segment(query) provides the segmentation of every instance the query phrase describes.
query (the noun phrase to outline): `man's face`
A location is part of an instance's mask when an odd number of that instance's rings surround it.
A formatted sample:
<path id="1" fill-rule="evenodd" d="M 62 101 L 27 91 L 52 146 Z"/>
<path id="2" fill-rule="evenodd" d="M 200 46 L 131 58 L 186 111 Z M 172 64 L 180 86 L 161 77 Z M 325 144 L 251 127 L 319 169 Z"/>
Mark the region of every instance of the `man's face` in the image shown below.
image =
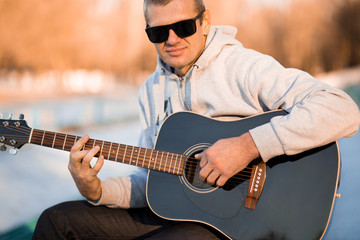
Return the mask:
<path id="1" fill-rule="evenodd" d="M 162 60 L 167 64 L 174 68 L 176 72 L 179 76 L 183 76 L 197 59 L 204 49 L 206 38 L 210 28 L 210 19 L 209 12 L 205 11 L 203 15 L 203 21 L 200 27 L 200 20 L 196 21 L 197 32 L 189 37 L 182 38 L 178 37 L 172 29 L 169 30 L 169 37 L 165 42 L 159 43 L 154 43 L 157 52 Z M 193 18 L 198 15 L 194 6 L 193 0 L 174 0 L 164 6 L 154 5 L 152 4 L 147 7 L 147 15 L 149 20 L 147 23 L 149 27 L 161 26 L 170 24 L 184 20 Z"/>

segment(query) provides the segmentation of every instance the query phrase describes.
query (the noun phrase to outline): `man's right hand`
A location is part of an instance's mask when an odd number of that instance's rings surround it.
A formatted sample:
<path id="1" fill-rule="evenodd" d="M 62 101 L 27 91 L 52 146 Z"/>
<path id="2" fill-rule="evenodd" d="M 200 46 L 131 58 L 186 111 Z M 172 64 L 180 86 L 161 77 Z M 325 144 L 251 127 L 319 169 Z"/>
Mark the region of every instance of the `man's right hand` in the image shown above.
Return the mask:
<path id="1" fill-rule="evenodd" d="M 104 162 L 104 157 L 102 154 L 98 159 L 92 168 L 90 163 L 96 154 L 100 150 L 100 146 L 96 146 L 90 150 L 82 150 L 85 143 L 89 140 L 89 136 L 86 135 L 78 140 L 71 149 L 70 154 L 70 158 L 68 168 L 73 178 L 78 189 L 83 196 L 89 200 L 93 201 L 98 200 L 101 196 L 101 180 L 96 176 L 102 167 Z"/>

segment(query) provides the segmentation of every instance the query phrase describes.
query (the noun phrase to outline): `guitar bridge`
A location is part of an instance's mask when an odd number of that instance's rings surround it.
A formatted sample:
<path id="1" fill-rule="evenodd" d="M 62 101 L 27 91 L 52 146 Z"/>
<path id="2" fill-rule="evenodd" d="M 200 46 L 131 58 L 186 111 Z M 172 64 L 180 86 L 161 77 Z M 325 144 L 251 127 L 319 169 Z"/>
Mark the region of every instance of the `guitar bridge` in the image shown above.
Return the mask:
<path id="1" fill-rule="evenodd" d="M 259 199 L 261 195 L 264 185 L 266 177 L 266 164 L 263 162 L 258 163 L 260 164 L 256 164 L 252 165 L 252 170 L 247 195 L 246 197 L 245 208 L 252 209 L 254 210 Z"/>

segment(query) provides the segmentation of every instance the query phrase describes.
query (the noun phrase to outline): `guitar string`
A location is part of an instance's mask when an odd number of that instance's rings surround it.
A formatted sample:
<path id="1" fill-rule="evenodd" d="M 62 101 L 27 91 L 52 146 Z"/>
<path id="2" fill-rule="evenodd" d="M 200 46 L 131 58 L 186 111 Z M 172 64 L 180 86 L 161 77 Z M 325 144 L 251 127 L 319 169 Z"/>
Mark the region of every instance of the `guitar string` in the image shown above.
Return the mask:
<path id="1" fill-rule="evenodd" d="M 233 182 L 235 181 L 248 182 L 250 178 L 249 173 L 243 170 L 228 180 L 225 186 L 230 187 L 234 187 L 239 186 L 240 182 Z M 69 141 L 65 141 L 65 136 L 68 136 L 70 140 L 76 141 L 74 140 L 81 137 L 66 134 L 62 133 L 58 133 L 46 131 L 49 134 L 54 134 L 53 138 L 61 136 L 64 137 L 65 144 L 64 143 L 60 144 L 66 148 L 71 148 L 72 144 L 68 147 L 66 145 Z M 56 143 L 60 143 L 54 139 L 51 141 L 43 139 L 45 135 L 45 131 L 42 135 L 41 136 L 36 134 L 31 137 L 35 140 L 44 140 L 42 145 L 46 144 L 46 145 L 50 144 L 56 146 Z M 27 128 L 19 127 L 8 127 L 12 130 L 26 134 L 30 134 L 31 130 Z M 112 144 L 112 143 L 94 139 L 89 139 L 88 143 L 99 141 L 104 143 L 103 150 L 110 152 L 111 148 L 107 149 L 105 144 Z M 187 162 L 191 164 L 195 163 L 197 164 L 199 160 L 191 157 L 187 157 L 184 155 L 178 154 L 178 156 L 183 156 L 187 158 Z M 188 172 L 183 174 L 185 174 L 187 178 L 191 178 L 195 177 L 197 172 L 193 172 L 189 173 Z M 25 136 L 19 137 L 18 135 L 17 139 L 26 140 L 32 140 Z M 147 155 L 141 155 L 141 147 L 139 154 L 139 158 L 147 159 Z M 17 135 L 5 134 L 3 136 L 9 137 L 11 138 Z M 116 148 L 124 147 L 127 145 L 115 143 L 119 146 Z M 168 166 L 160 166 L 160 169 L 165 170 Z M 150 160 L 145 162 L 149 165 L 152 165 Z M 249 174 L 246 175 L 240 174 L 244 172 Z M 147 149 L 153 151 L 158 151 L 160 150 Z M 130 156 L 125 154 L 125 158 Z M 248 167 L 244 169 L 252 169 Z M 241 187 L 245 186 L 242 183 Z M 186 172 L 185 168 L 183 171 Z M 179 161 L 184 161 L 180 159 Z M 108 154 L 111 156 L 111 153 Z"/>
<path id="2" fill-rule="evenodd" d="M 249 176 L 247 174 L 246 176 L 241 174 L 239 174 L 243 172 L 246 173 L 244 170 L 240 172 L 232 177 L 231 179 L 246 180 L 244 181 L 248 180 Z M 13 128 L 13 130 L 20 132 L 26 133 L 30 133 L 30 130 L 28 129 L 19 129 L 22 127 L 10 127 L 8 128 Z M 44 131 L 42 134 L 42 136 L 38 136 L 34 135 L 35 138 L 40 138 L 37 140 L 43 140 L 43 139 L 45 132 L 46 132 L 49 134 L 54 134 L 53 138 L 56 136 L 56 132 Z M 188 157 L 188 162 L 193 163 L 191 162 L 196 162 L 196 164 L 199 160 L 194 158 Z M 53 144 L 57 141 L 53 139 L 54 140 L 50 141 L 46 140 L 42 143 L 45 144 Z M 162 170 L 166 171 L 166 170 L 169 166 L 161 166 L 161 163 L 160 165 L 157 169 Z M 101 140 L 91 139 L 89 139 L 89 141 L 91 140 L 96 142 L 97 141 L 103 142 L 105 146 L 105 144 L 113 144 L 109 142 L 105 142 Z M 141 147 L 140 149 L 139 147 L 140 151 L 138 156 L 145 159 L 148 157 L 145 155 L 141 155 Z M 69 137 L 76 139 L 80 137 L 76 136 L 70 135 Z M 110 147 L 109 149 L 103 147 L 103 152 L 104 150 L 108 152 L 110 151 Z M 236 176 L 240 176 L 247 177 L 246 179 L 240 178 Z M 68 134 L 58 133 L 58 135 L 66 135 Z M 150 162 L 146 161 L 146 164 L 151 165 Z M 125 158 L 128 157 L 130 158 L 128 154 L 127 156 L 125 153 Z M 252 169 L 248 167 L 244 169 L 249 169 L 251 170 Z M 111 156 L 111 152 L 107 155 Z M 171 174 L 171 170 L 169 171 L 166 172 L 170 172 Z M 26 139 L 26 137 L 23 138 Z M 13 135 L 8 135 L 11 136 Z M 184 156 L 186 155 L 181 155 Z"/>
<path id="3" fill-rule="evenodd" d="M 94 142 L 99 141 L 104 143 L 103 149 L 101 150 L 105 151 L 104 150 L 109 153 L 108 155 L 112 154 L 110 152 L 109 154 L 110 148 L 108 149 L 106 146 L 106 144 L 110 144 L 111 145 L 113 143 L 103 141 L 101 140 L 89 139 L 88 143 L 91 142 L 96 141 Z M 49 143 L 47 139 L 44 139 L 43 144 L 49 145 L 47 144 L 54 144 L 59 142 L 53 139 Z M 43 134 L 40 136 L 38 136 L 34 135 L 33 138 L 36 138 L 33 140 L 43 140 L 44 136 Z M 187 157 L 188 161 L 193 160 L 198 161 L 198 159 Z M 70 137 L 71 138 L 75 138 L 73 140 L 75 141 L 76 138 L 80 138 L 77 136 L 68 136 L 71 141 Z M 54 134 L 54 136 L 51 136 L 52 138 L 56 137 L 54 132 L 48 132 L 48 134 Z M 141 155 L 141 153 L 140 151 L 139 156 L 139 157 L 141 156 L 141 158 L 145 158 L 148 156 Z M 68 135 L 59 133 L 57 135 L 58 138 L 60 135 L 64 135 L 64 141 L 65 139 L 65 135 Z M 117 144 L 120 146 L 127 146 L 122 144 L 114 143 Z M 20 129 L 17 127 L 16 129 L 14 126 L 14 130 Z M 148 150 L 154 151 L 152 148 Z M 62 146 L 65 146 L 63 145 L 65 144 L 61 143 Z M 134 148 L 138 148 L 138 147 L 132 147 Z M 40 139 L 36 139 L 37 137 Z M 175 153 L 171 153 L 172 155 Z M 11 135 L 10 135 L 8 136 L 13 136 Z M 26 137 L 23 138 L 26 139 Z M 140 150 L 141 151 L 141 149 L 139 147 Z M 145 149 L 146 148 L 142 148 L 143 149 Z M 181 156 L 186 156 L 184 155 L 183 155 Z M 159 151 L 157 150 L 156 150 L 155 151 Z M 28 130 L 27 132 L 29 132 Z M 181 155 L 180 153 L 179 155 Z M 86 150 L 86 147 L 85 148 Z"/>
<path id="4" fill-rule="evenodd" d="M 174 155 L 180 156 L 187 159 L 189 163 L 197 163 L 199 160 L 195 158 L 191 157 L 186 157 L 188 156 L 176 153 L 173 153 L 162 151 L 151 149 L 142 148 L 134 146 L 131 146 L 131 148 L 135 148 L 137 153 L 134 155 L 138 154 L 137 158 L 139 158 L 141 164 L 144 161 L 141 159 L 150 160 L 151 160 L 149 156 L 150 154 L 148 153 L 144 154 L 142 150 L 158 151 L 160 152 L 167 153 Z M 117 153 L 113 151 L 110 150 L 115 148 L 117 149 L 116 145 L 119 145 L 119 152 L 123 152 L 122 149 L 126 147 L 126 145 L 115 143 L 108 142 L 104 142 L 103 146 L 103 152 L 108 153 L 102 155 L 107 155 L 109 156 L 114 155 Z M 98 141 L 102 142 L 104 141 L 100 140 L 89 139 L 89 140 L 86 145 L 91 145 L 91 147 L 90 148 L 86 146 L 85 146 L 84 150 L 90 150 L 92 147 L 94 141 Z M 52 145 L 53 141 L 54 140 L 44 140 L 42 145 Z M 125 154 L 125 158 L 128 159 L 131 157 L 131 154 Z M 43 136 L 38 136 L 37 140 L 41 140 Z M 165 168 L 173 164 L 169 164 L 163 167 L 165 167 Z M 153 161 L 145 161 L 147 164 Z M 55 144 L 56 146 L 56 140 L 55 142 L 54 146 Z M 75 139 L 71 139 L 69 140 L 73 140 Z M 61 143 L 62 147 L 63 143 Z M 111 149 L 110 145 L 112 145 Z M 174 160 L 171 161 L 174 162 Z"/>
<path id="5" fill-rule="evenodd" d="M 105 148 L 103 146 L 103 151 L 108 152 L 110 151 L 110 147 L 109 149 L 106 148 L 106 144 L 113 144 L 109 142 L 105 142 L 101 140 L 90 139 L 89 142 L 91 141 L 91 140 L 96 142 L 97 141 L 104 142 Z M 51 142 L 47 142 L 49 141 L 45 139 L 45 140 L 42 145 L 47 144 L 45 145 L 52 144 L 56 145 L 57 141 L 51 140 Z M 34 138 L 38 137 L 39 139 L 37 140 L 43 140 L 41 139 L 45 136 L 42 134 L 43 135 L 39 136 L 34 135 Z M 188 157 L 188 161 L 191 162 L 192 162 L 192 160 L 198 161 L 197 159 Z M 141 155 L 141 151 L 139 154 L 139 157 L 147 159 L 145 158 L 148 156 Z M 55 136 L 55 133 L 53 132 L 46 132 L 49 134 L 54 134 L 54 136 L 51 136 L 53 139 Z M 68 136 L 75 139 L 80 137 L 77 136 Z M 64 135 L 64 136 L 68 134 L 62 134 L 60 133 L 56 136 Z M 18 130 L 20 128 L 16 127 L 16 129 L 14 126 L 14 130 Z M 149 165 L 151 164 L 148 162 L 144 162 Z M 164 168 L 167 168 L 169 166 L 164 166 Z M 161 164 L 160 166 L 159 165 L 160 169 L 162 168 Z M 64 146 L 64 144 L 60 144 L 63 146 Z M 28 130 L 25 132 L 29 132 Z M 127 157 L 129 156 L 125 156 L 125 158 Z M 153 151 L 155 150 L 150 149 Z M 110 155 L 111 153 L 107 154 Z M 125 146 L 124 144 L 123 146 Z M 136 148 L 135 146 L 134 148 Z M 173 154 L 172 152 L 171 154 Z"/>
<path id="6" fill-rule="evenodd" d="M 229 180 L 236 181 L 241 181 L 241 182 L 245 181 L 249 181 L 249 180 L 251 177 L 248 172 L 248 174 L 247 175 L 246 171 L 240 171 L 240 172 L 229 179 Z M 162 166 L 160 167 L 153 167 L 153 170 L 170 173 L 171 174 L 173 174 L 174 170 L 170 169 L 169 171 L 168 166 Z M 190 178 L 194 177 L 198 175 L 197 172 L 191 172 L 189 173 L 182 173 L 184 174 L 188 177 L 186 178 Z M 230 186 L 228 182 L 227 186 Z M 175 170 L 176 173 L 178 171 L 176 170 Z M 126 160 L 124 163 L 126 164 Z M 174 174 L 176 175 L 178 175 L 179 174 Z M 182 170 L 181 172 L 183 172 Z M 237 185 L 236 183 L 235 185 Z M 151 167 L 150 168 L 151 170 Z"/>
<path id="7" fill-rule="evenodd" d="M 154 161 L 150 161 L 149 155 L 144 155 L 140 150 L 140 154 L 138 154 L 138 158 L 141 160 L 140 163 L 141 165 L 144 161 L 144 165 L 149 167 L 149 166 L 153 165 L 154 170 L 159 170 L 172 173 L 173 171 L 167 169 L 174 164 L 162 165 L 157 166 L 154 164 L 150 164 Z M 110 152 L 110 155 L 109 152 L 111 149 L 106 146 L 112 144 L 109 142 L 105 143 L 104 142 L 103 151 L 103 152 L 107 152 L 110 157 L 109 161 L 110 160 L 114 160 L 116 158 L 110 158 L 116 154 Z M 124 163 L 131 163 L 131 154 L 129 153 L 130 154 L 125 154 L 123 155 L 125 160 Z M 191 164 L 197 164 L 199 160 L 194 158 L 189 157 L 188 159 L 188 163 Z M 43 145 L 52 145 L 53 141 L 48 141 L 44 140 Z M 89 139 L 90 143 L 91 147 L 92 147 L 93 144 L 91 142 L 96 141 L 100 141 L 102 140 L 97 140 Z M 250 171 L 249 171 L 244 170 L 239 173 L 250 173 Z M 42 136 L 38 136 L 36 140 L 41 140 Z M 178 154 L 178 156 L 182 156 L 180 157 L 185 158 L 187 156 Z M 177 161 L 184 161 L 184 159 L 180 159 Z M 248 177 L 248 175 L 243 175 L 241 176 Z M 85 150 L 89 150 L 90 148 L 85 148 Z M 124 148 L 125 144 L 121 147 Z M 150 150 L 153 151 L 158 151 L 156 150 Z M 121 150 L 122 150 L 120 146 L 119 148 Z M 116 144 L 115 147 L 117 149 Z M 145 161 L 143 160 L 141 159 L 145 159 Z"/>

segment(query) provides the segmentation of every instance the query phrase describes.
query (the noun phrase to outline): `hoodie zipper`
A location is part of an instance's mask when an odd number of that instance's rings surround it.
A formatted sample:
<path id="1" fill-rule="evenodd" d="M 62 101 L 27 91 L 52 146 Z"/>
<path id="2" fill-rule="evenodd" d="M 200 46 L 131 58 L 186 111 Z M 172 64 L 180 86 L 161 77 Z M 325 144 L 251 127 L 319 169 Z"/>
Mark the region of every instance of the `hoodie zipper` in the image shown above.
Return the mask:
<path id="1" fill-rule="evenodd" d="M 186 96 L 186 82 L 185 84 L 186 79 L 183 75 L 182 77 L 179 77 L 179 83 L 180 81 L 179 88 L 179 100 L 182 105 L 183 109 L 189 111 L 191 111 L 191 106 L 187 103 Z"/>

